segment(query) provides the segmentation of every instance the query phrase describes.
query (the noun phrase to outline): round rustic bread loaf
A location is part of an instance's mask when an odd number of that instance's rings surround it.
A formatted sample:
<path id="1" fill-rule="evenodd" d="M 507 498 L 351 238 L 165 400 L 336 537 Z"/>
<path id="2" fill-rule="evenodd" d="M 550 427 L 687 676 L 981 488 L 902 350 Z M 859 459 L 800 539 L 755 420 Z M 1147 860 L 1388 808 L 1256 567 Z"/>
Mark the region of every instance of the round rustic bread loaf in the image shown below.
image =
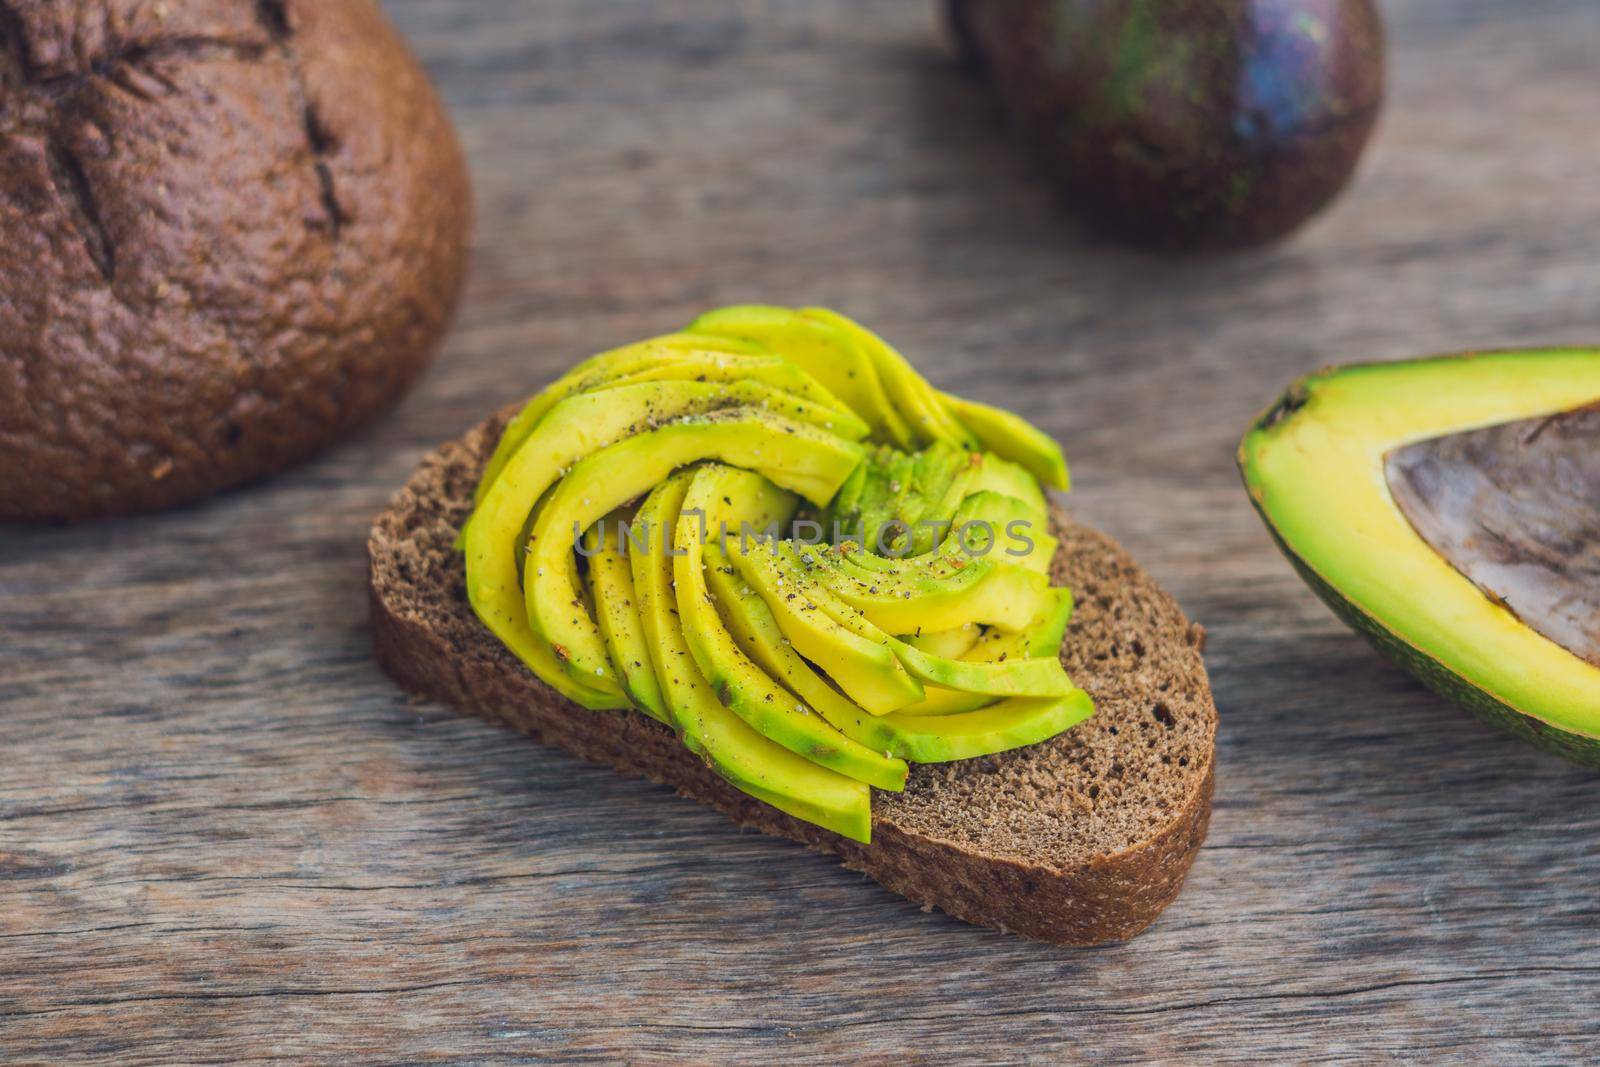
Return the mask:
<path id="1" fill-rule="evenodd" d="M 452 312 L 462 278 L 470 218 L 470 187 L 459 147 L 438 97 L 412 54 L 372 0 L 8 0 L 0 5 L 0 518 L 75 519 L 163 508 L 271 473 L 306 457 L 396 400 L 425 365 Z"/>

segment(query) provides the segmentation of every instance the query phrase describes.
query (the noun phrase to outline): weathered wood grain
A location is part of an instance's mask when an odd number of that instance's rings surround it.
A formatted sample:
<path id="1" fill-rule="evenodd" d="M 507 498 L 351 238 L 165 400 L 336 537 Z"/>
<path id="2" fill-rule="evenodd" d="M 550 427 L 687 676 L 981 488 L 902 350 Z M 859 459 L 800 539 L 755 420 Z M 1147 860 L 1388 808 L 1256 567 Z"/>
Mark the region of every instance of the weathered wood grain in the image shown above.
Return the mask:
<path id="1" fill-rule="evenodd" d="M 1582 1061 L 1600 1055 L 1600 808 L 1594 776 L 1495 735 L 1426 694 L 1335 623 L 1276 555 L 1237 486 L 1230 458 L 1240 428 L 1287 380 L 1321 363 L 1477 346 L 1596 341 L 1600 181 L 1594 67 L 1600 10 L 1591 0 L 1395 0 L 1391 102 L 1358 185 L 1331 213 L 1282 250 L 1215 261 L 1159 259 L 1085 241 L 999 131 L 992 107 L 938 50 L 931 9 L 913 0 L 404 2 L 389 5 L 445 87 L 475 164 L 481 215 L 474 277 L 460 323 L 436 369 L 398 414 L 300 472 L 177 514 L 85 528 L 0 531 L 0 1060 L 498 1059 L 531 1061 L 1021 1059 Z M 400 695 L 372 666 L 361 551 L 369 520 L 423 452 L 592 349 L 677 325 L 703 307 L 745 299 L 830 303 L 883 330 L 945 386 L 1020 408 L 1068 442 L 1078 512 L 1124 540 L 1212 633 L 1208 657 L 1224 719 L 1213 832 L 1183 896 L 1145 936 L 1109 950 L 1064 951 L 984 932 L 915 908 L 816 854 L 729 830 L 717 815 Z"/>

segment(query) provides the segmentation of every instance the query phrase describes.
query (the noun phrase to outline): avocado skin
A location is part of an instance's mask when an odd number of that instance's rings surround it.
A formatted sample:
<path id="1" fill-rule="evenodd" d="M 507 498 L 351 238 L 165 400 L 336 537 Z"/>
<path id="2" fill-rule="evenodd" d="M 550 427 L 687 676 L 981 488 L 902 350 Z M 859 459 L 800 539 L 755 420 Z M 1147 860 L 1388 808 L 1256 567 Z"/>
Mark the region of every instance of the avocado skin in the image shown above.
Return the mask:
<path id="1" fill-rule="evenodd" d="M 1600 771 L 1600 740 L 1565 731 L 1521 712 L 1499 700 L 1394 635 L 1375 618 L 1358 608 L 1330 586 L 1287 545 L 1260 506 L 1256 506 L 1274 541 L 1312 591 L 1346 624 L 1363 636 L 1373 646 L 1437 694 L 1487 724 L 1535 746 L 1591 769 Z"/>
<path id="2" fill-rule="evenodd" d="M 1303 408 L 1310 397 L 1305 379 L 1294 383 L 1253 421 L 1237 455 L 1237 465 L 1252 504 L 1274 542 L 1304 582 L 1339 619 L 1366 639 L 1371 645 L 1435 693 L 1490 726 L 1523 741 L 1589 769 L 1600 771 L 1600 740 L 1567 731 L 1525 713 L 1491 695 L 1390 631 L 1382 622 L 1347 599 L 1322 578 L 1286 541 L 1252 488 L 1246 462 L 1246 445 L 1255 433 L 1269 428 Z"/>
<path id="3" fill-rule="evenodd" d="M 954 0 L 949 21 L 979 56 L 1014 126 L 1038 155 L 1071 204 L 1100 229 L 1135 242 L 1167 248 L 1232 248 L 1270 242 L 1291 232 L 1328 204 L 1350 179 L 1375 123 L 1383 98 L 1384 48 L 1381 18 L 1370 0 Z"/>

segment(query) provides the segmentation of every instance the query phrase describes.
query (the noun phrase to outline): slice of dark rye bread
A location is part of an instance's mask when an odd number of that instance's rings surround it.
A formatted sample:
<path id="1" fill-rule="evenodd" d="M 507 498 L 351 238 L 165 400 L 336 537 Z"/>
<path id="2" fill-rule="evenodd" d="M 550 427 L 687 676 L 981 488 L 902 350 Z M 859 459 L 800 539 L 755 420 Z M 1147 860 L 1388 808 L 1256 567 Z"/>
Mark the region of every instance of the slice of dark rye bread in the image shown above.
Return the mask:
<path id="1" fill-rule="evenodd" d="M 1061 659 L 1097 704 L 1096 717 L 1047 742 L 989 757 L 913 767 L 904 793 L 873 792 L 873 842 L 866 846 L 786 815 L 733 788 L 684 747 L 671 731 L 640 713 L 588 711 L 559 697 L 499 643 L 474 615 L 466 599 L 462 556 L 453 546 L 482 468 L 504 424 L 504 413 L 429 455 L 373 527 L 369 543 L 372 617 L 379 662 L 405 688 L 506 725 L 586 759 L 662 783 L 720 810 L 737 822 L 832 853 L 899 894 L 968 921 L 1063 945 L 1127 939 L 1144 928 L 1175 898 L 1208 828 L 1213 782 L 1216 713 L 1201 656 L 1203 630 L 1186 619 L 1176 604 L 1113 540 L 1054 512 L 1061 548 L 1053 564 L 1053 579 L 1072 588 L 1078 604 Z"/>

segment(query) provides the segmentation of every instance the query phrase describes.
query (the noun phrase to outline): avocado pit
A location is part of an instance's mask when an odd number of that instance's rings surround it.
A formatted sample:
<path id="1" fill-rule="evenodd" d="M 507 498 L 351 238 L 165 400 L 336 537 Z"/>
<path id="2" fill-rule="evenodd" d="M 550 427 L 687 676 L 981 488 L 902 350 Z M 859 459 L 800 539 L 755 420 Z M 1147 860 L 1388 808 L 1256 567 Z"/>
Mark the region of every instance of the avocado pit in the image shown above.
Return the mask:
<path id="1" fill-rule="evenodd" d="M 1419 536 L 1453 567 L 1533 629 L 1592 665 L 1600 666 L 1600 404 L 1591 404 L 1540 418 L 1519 420 L 1420 441 L 1391 451 L 1385 458 L 1385 474 L 1392 496 Z"/>

